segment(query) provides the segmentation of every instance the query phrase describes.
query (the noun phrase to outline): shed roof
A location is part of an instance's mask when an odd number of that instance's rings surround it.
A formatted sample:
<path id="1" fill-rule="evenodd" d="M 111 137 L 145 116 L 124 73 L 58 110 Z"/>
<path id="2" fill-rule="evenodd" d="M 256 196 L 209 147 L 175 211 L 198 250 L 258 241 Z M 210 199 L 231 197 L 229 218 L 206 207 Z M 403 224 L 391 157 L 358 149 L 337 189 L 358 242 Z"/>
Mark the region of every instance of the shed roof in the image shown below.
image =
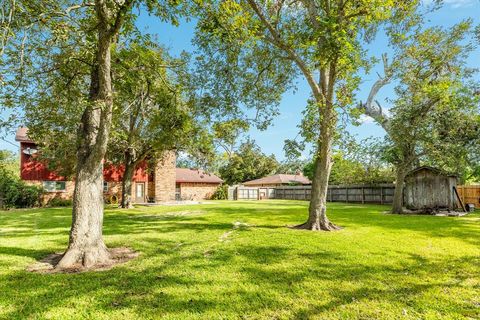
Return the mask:
<path id="1" fill-rule="evenodd" d="M 448 173 L 438 168 L 433 167 L 429 166 L 420 166 L 408 172 L 406 176 L 409 176 L 420 171 L 424 170 L 434 172 L 434 173 L 443 175 L 448 176 L 457 177 L 457 175 L 455 174 Z"/>
<path id="2" fill-rule="evenodd" d="M 219 184 L 223 182 L 219 177 L 213 174 L 205 172 L 204 170 L 198 169 L 180 168 L 176 168 L 176 183 L 206 183 Z"/>
<path id="3" fill-rule="evenodd" d="M 297 175 L 291 174 L 278 174 L 269 176 L 245 182 L 243 184 L 247 186 L 249 185 L 272 184 L 290 184 L 294 183 L 299 184 L 305 184 L 303 185 L 311 184 L 311 181 L 309 179 L 302 175 L 296 174 Z"/>
<path id="4" fill-rule="evenodd" d="M 24 127 L 19 127 L 16 132 L 15 140 L 21 142 L 33 142 L 28 136 L 28 128 Z"/>

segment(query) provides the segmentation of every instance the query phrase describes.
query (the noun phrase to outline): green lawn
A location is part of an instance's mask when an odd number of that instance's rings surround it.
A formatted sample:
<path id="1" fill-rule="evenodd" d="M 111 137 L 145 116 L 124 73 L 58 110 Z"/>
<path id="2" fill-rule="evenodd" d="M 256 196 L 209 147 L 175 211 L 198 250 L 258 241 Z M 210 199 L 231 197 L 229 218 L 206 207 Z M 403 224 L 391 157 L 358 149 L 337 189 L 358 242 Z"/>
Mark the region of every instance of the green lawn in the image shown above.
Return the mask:
<path id="1" fill-rule="evenodd" d="M 330 219 L 346 228 L 339 232 L 323 233 L 288 229 L 284 226 L 302 222 L 306 217 L 307 202 L 287 201 L 263 201 L 259 202 L 218 202 L 203 205 L 162 207 L 141 207 L 131 210 L 107 209 L 104 226 L 105 239 L 108 247 L 129 246 L 141 252 L 141 257 L 107 271 L 76 274 L 36 274 L 25 271 L 27 266 L 50 253 L 61 251 L 67 246 L 71 209 L 43 209 L 0 212 L 0 318 L 9 319 L 265 319 L 480 319 L 480 213 L 460 218 L 421 216 L 400 216 L 384 214 L 388 207 L 345 204 L 329 204 Z M 233 227 L 236 222 L 247 223 L 248 227 Z"/>

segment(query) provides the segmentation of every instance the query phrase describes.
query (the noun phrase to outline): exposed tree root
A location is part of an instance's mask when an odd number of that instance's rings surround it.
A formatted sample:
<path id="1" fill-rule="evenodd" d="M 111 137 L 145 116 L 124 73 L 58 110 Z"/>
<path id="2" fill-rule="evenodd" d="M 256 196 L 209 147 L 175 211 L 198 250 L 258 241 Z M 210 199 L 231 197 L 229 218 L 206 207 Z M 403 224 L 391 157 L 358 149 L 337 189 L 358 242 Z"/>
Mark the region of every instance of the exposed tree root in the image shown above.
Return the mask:
<path id="1" fill-rule="evenodd" d="M 121 248 L 106 249 L 105 251 L 93 250 L 89 250 L 82 252 L 77 249 L 69 249 L 66 253 L 62 254 L 59 253 L 51 254 L 27 268 L 27 271 L 42 273 L 73 273 L 89 271 L 97 271 L 108 270 L 118 264 L 121 264 L 135 258 L 139 255 L 137 252 L 130 248 L 120 247 Z"/>
<path id="2" fill-rule="evenodd" d="M 107 265 L 112 263 L 111 259 L 110 254 L 107 248 L 103 244 L 96 246 L 91 246 L 84 248 L 75 248 L 75 247 L 67 249 L 61 260 L 58 263 L 55 268 L 58 269 L 76 269 L 80 267 L 88 269 L 98 265 Z"/>
<path id="3" fill-rule="evenodd" d="M 305 222 L 305 223 L 295 226 L 291 227 L 294 229 L 306 230 L 315 231 L 334 231 L 341 230 L 342 228 L 330 222 L 325 223 L 323 224 L 319 222 L 313 223 L 309 221 Z"/>

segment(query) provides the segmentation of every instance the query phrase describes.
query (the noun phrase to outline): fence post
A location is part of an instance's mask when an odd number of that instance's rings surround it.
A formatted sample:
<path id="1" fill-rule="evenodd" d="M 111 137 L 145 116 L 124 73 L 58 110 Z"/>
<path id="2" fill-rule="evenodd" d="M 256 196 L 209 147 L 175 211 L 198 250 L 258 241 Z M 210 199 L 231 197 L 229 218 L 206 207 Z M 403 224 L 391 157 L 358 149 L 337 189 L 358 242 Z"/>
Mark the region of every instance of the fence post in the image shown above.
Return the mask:
<path id="1" fill-rule="evenodd" d="M 346 201 L 348 204 L 348 187 L 349 186 L 345 187 L 346 193 Z"/>
<path id="2" fill-rule="evenodd" d="M 383 203 L 383 188 L 384 187 L 380 186 L 380 201 L 382 205 Z"/>
<path id="3" fill-rule="evenodd" d="M 362 204 L 366 203 L 365 202 L 365 198 L 364 189 L 363 185 L 361 189 L 362 191 Z"/>

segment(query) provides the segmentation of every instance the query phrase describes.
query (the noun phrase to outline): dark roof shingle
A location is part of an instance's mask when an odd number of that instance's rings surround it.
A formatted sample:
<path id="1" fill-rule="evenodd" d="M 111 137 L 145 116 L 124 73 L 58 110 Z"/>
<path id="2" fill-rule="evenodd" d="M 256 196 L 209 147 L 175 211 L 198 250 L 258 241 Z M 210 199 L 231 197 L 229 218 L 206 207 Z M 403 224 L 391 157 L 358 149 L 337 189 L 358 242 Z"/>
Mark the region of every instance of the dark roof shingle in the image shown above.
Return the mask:
<path id="1" fill-rule="evenodd" d="M 205 172 L 204 170 L 198 169 L 180 168 L 176 168 L 176 183 L 184 183 L 188 182 L 193 183 L 215 183 L 219 184 L 223 182 L 223 180 L 213 174 Z"/>
<path id="2" fill-rule="evenodd" d="M 243 184 L 247 186 L 250 185 L 273 184 L 302 184 L 304 185 L 311 184 L 311 181 L 303 175 L 283 174 L 278 174 L 269 176 L 245 182 Z"/>

